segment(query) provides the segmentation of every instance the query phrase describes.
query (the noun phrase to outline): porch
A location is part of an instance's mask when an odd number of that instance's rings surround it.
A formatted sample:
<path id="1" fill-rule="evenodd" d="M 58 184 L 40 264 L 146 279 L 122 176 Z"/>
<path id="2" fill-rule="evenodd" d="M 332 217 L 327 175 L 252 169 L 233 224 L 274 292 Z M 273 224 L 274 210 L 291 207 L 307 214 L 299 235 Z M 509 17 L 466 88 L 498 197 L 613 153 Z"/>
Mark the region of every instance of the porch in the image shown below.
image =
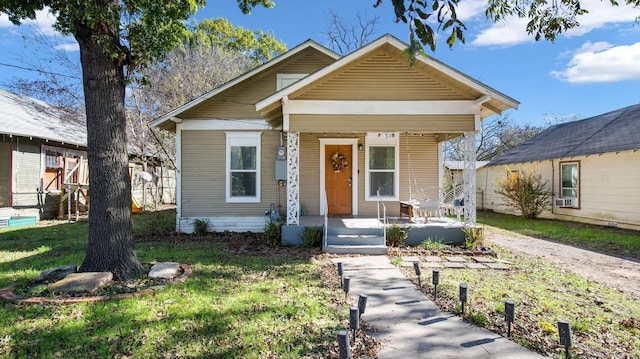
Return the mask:
<path id="1" fill-rule="evenodd" d="M 329 253 L 352 254 L 386 254 L 387 250 L 383 221 L 376 218 L 360 216 L 348 217 L 327 217 L 327 227 L 324 232 L 323 251 Z M 428 238 L 450 244 L 464 242 L 465 236 L 461 229 L 465 223 L 458 220 L 454 217 L 430 217 L 426 223 L 411 221 L 406 217 L 387 217 L 387 226 L 396 224 L 409 231 L 406 245 L 419 245 Z M 303 232 L 305 227 L 321 227 L 325 225 L 325 216 L 301 216 L 298 225 L 283 225 L 282 230 L 282 245 L 301 245 Z"/>

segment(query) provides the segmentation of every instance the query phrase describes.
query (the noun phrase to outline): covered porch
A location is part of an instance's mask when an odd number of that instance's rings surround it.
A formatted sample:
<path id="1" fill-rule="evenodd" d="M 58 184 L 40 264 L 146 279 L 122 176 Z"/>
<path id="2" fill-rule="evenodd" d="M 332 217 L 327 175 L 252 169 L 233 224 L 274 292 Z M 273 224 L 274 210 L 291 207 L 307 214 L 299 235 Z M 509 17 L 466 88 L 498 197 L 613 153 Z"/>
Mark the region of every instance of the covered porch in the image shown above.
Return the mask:
<path id="1" fill-rule="evenodd" d="M 282 230 L 282 245 L 303 245 L 302 236 L 305 227 L 323 227 L 323 251 L 330 253 L 355 254 L 387 254 L 387 243 L 385 233 L 385 227 L 397 225 L 408 232 L 406 244 L 414 246 L 422 243 L 428 239 L 449 244 L 461 243 L 465 241 L 465 236 L 462 230 L 464 222 L 455 217 L 430 217 L 427 222 L 415 219 L 411 220 L 406 216 L 392 216 L 384 218 L 361 216 L 338 217 L 332 216 L 301 216 L 298 225 L 283 225 Z"/>

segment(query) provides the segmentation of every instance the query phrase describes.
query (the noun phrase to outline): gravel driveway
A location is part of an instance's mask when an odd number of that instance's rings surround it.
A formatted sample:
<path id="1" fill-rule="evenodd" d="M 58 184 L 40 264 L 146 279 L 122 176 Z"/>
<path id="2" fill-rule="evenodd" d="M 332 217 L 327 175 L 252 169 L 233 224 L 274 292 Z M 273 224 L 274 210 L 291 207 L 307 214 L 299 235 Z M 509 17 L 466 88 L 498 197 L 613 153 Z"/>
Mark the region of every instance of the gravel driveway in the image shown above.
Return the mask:
<path id="1" fill-rule="evenodd" d="M 627 293 L 640 299 L 640 260 L 630 258 L 626 259 L 603 254 L 545 240 L 539 239 L 497 229 L 488 229 L 487 234 L 487 242 L 497 246 L 510 249 L 515 253 L 522 253 L 539 257 L 543 257 L 555 264 L 584 277 Z"/>

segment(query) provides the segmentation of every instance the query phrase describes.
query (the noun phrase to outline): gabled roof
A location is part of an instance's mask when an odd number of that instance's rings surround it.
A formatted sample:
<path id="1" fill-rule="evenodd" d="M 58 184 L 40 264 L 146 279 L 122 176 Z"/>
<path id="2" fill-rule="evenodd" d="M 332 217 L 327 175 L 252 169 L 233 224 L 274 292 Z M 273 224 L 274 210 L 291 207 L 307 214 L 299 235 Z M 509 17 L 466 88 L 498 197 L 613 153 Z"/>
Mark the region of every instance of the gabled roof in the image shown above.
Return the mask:
<path id="1" fill-rule="evenodd" d="M 251 70 L 208 92 L 156 119 L 149 123 L 149 127 L 162 127 L 166 122 L 175 120 L 176 116 L 191 108 L 244 81 L 251 77 L 256 75 L 292 57 L 308 48 L 313 48 L 335 59 L 340 58 L 340 55 L 310 39 L 267 62 Z"/>
<path id="2" fill-rule="evenodd" d="M 640 149 L 640 104 L 638 104 L 582 120 L 555 125 L 548 128 L 520 145 L 513 148 L 488 165 L 495 165 L 519 163 L 603 153 L 627 150 Z"/>
<path id="3" fill-rule="evenodd" d="M 84 117 L 76 115 L 41 101 L 0 89 L 0 133 L 15 136 L 40 138 L 46 140 L 86 147 L 87 141 L 86 121 Z"/>
<path id="4" fill-rule="evenodd" d="M 274 106 L 284 98 L 318 80 L 338 69 L 346 66 L 382 46 L 389 45 L 394 47 L 400 51 L 406 50 L 409 46 L 390 34 L 386 34 L 378 39 L 343 57 L 322 69 L 281 90 L 266 98 L 256 104 L 256 109 L 260 111 Z M 486 99 L 482 102 L 493 101 L 498 101 L 501 105 L 502 109 L 496 109 L 491 111 L 498 113 L 503 109 L 512 108 L 517 109 L 519 102 L 512 98 L 456 70 L 430 56 L 421 56 L 416 57 L 417 62 L 422 63 L 443 73 L 449 77 L 483 94 Z"/>

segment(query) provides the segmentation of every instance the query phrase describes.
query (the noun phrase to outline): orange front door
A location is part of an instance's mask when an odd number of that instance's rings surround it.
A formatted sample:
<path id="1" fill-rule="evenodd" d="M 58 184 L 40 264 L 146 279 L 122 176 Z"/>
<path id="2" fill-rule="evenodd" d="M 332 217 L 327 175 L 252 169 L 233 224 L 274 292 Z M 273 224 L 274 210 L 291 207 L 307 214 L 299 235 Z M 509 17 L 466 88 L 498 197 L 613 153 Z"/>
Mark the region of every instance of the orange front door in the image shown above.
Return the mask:
<path id="1" fill-rule="evenodd" d="M 352 215 L 352 189 L 351 185 L 352 161 L 352 154 L 351 145 L 325 145 L 325 185 L 327 196 L 327 206 L 329 215 Z"/>

